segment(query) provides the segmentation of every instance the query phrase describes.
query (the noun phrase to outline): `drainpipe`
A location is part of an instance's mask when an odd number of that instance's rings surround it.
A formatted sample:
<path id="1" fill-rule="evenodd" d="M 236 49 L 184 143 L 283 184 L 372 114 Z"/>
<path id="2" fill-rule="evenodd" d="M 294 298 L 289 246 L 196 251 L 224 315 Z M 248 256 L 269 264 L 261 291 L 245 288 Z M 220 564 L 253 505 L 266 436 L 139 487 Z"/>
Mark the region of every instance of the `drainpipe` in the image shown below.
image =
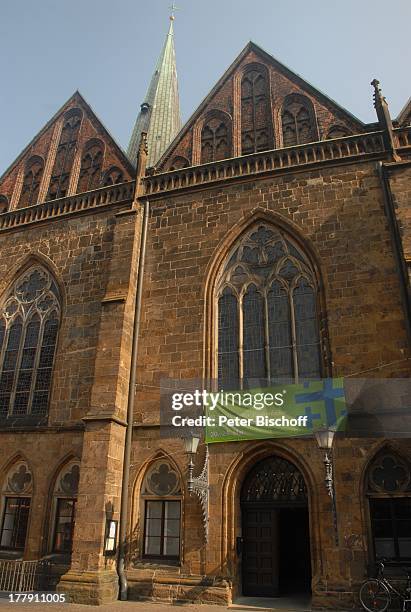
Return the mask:
<path id="1" fill-rule="evenodd" d="M 125 572 L 125 561 L 127 545 L 128 492 L 129 486 L 129 476 L 132 442 L 135 398 L 136 372 L 142 297 L 143 282 L 149 212 L 149 201 L 145 199 L 139 258 L 133 329 L 133 335 L 128 393 L 127 416 L 127 424 L 124 450 L 119 531 L 119 551 L 117 568 L 119 577 L 119 598 L 122 602 L 127 600 L 128 590 L 127 580 Z M 137 164 L 137 171 L 135 201 L 137 200 L 142 191 L 142 178 L 145 172 L 145 164 L 147 157 L 147 143 L 146 134 L 142 133 Z"/>
<path id="2" fill-rule="evenodd" d="M 386 169 L 380 160 L 377 164 L 377 170 L 381 185 L 383 194 L 385 212 L 388 219 L 396 264 L 400 282 L 401 299 L 405 316 L 405 321 L 409 345 L 411 348 L 411 300 L 408 277 L 405 261 L 400 231 L 395 210 L 395 206 L 388 175 Z"/>

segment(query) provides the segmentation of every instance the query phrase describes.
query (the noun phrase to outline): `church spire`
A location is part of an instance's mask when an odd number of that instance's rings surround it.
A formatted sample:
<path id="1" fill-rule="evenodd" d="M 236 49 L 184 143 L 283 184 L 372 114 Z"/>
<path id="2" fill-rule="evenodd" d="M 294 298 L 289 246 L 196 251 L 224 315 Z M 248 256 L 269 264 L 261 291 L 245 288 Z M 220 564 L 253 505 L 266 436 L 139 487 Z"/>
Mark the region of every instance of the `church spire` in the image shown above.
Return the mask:
<path id="1" fill-rule="evenodd" d="M 168 34 L 145 97 L 140 109 L 131 137 L 127 152 L 131 160 L 135 165 L 142 131 L 147 133 L 148 154 L 147 165 L 152 166 L 158 161 L 165 150 L 181 128 L 181 123 L 175 53 L 173 27 L 175 6 L 173 4 L 170 19 L 170 24 Z"/>

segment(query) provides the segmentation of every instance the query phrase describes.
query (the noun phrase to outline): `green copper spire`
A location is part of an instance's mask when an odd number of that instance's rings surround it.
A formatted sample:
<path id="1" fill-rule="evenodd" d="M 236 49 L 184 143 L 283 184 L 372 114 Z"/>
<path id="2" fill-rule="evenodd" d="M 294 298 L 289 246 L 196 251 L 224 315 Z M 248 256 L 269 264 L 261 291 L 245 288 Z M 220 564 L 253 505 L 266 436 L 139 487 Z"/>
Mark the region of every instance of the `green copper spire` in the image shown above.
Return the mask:
<path id="1" fill-rule="evenodd" d="M 173 25 L 174 17 L 173 13 L 170 17 L 170 26 L 163 49 L 158 61 L 145 98 L 141 106 L 131 137 L 127 152 L 130 159 L 135 165 L 142 131 L 147 133 L 148 153 L 147 166 L 153 166 L 158 161 L 165 150 L 181 128 L 181 123 L 175 55 Z"/>

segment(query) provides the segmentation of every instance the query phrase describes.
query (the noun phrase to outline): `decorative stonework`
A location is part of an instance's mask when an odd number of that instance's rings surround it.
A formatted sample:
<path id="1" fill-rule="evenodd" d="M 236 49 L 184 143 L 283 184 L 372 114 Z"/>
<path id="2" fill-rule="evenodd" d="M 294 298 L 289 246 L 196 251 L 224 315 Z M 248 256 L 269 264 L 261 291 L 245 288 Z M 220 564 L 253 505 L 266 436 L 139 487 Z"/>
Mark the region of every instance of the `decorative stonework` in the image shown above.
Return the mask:
<path id="1" fill-rule="evenodd" d="M 26 495 L 32 492 L 32 476 L 30 470 L 25 462 L 19 462 L 12 466 L 6 479 L 3 491 L 4 493 L 20 495 Z"/>
<path id="2" fill-rule="evenodd" d="M 411 490 L 411 475 L 410 466 L 402 459 L 392 453 L 385 453 L 378 456 L 369 469 L 368 478 L 368 488 L 369 492 L 390 493 L 402 492 Z"/>
<path id="3" fill-rule="evenodd" d="M 153 495 L 162 497 L 166 496 L 181 495 L 181 488 L 179 476 L 175 469 L 166 461 L 161 460 L 156 462 L 149 470 L 144 480 L 142 491 L 142 495 Z"/>
<path id="4" fill-rule="evenodd" d="M 80 471 L 80 465 L 77 461 L 76 463 L 72 463 L 67 466 L 65 466 L 56 482 L 55 493 L 66 496 L 75 497 L 77 496 L 78 490 Z"/>

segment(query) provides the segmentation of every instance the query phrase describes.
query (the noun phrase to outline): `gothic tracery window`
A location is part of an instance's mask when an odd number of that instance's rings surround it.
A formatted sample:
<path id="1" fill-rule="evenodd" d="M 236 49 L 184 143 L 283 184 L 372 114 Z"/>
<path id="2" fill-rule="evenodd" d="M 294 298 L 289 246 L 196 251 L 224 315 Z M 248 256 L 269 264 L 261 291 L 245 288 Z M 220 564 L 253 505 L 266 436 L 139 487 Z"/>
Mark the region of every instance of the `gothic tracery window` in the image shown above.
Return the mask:
<path id="1" fill-rule="evenodd" d="M 54 527 L 52 541 L 52 551 L 60 553 L 70 553 L 72 549 L 75 518 L 79 480 L 80 464 L 75 461 L 64 467 L 56 481 L 54 489 L 54 497 L 53 501 L 54 507 Z"/>
<path id="2" fill-rule="evenodd" d="M 259 379 L 270 380 L 281 378 L 296 380 L 300 378 L 318 378 L 321 374 L 320 343 L 317 308 L 317 296 L 318 290 L 312 266 L 298 245 L 281 231 L 264 223 L 255 224 L 241 237 L 231 252 L 219 276 L 217 283 L 218 313 L 218 379 L 236 384 L 241 380 Z"/>
<path id="3" fill-rule="evenodd" d="M 209 119 L 202 129 L 201 136 L 201 164 L 228 158 L 232 155 L 231 140 L 231 130 L 227 120 L 225 120 L 217 116 L 216 116 Z"/>
<path id="4" fill-rule="evenodd" d="M 80 174 L 77 188 L 77 192 L 81 193 L 95 189 L 101 186 L 101 173 L 103 162 L 104 149 L 103 148 L 103 142 L 94 140 L 86 144 L 81 162 Z"/>
<path id="5" fill-rule="evenodd" d="M 318 136 L 313 108 L 311 101 L 305 96 L 297 94 L 290 94 L 285 100 L 282 109 L 281 122 L 282 120 L 283 145 L 284 147 L 317 141 Z"/>
<path id="6" fill-rule="evenodd" d="M 59 290 L 46 270 L 39 266 L 34 266 L 21 275 L 14 284 L 5 301 L 0 308 L 0 419 L 8 419 L 15 420 L 15 417 L 43 417 L 47 414 L 52 372 L 60 315 Z"/>
<path id="7" fill-rule="evenodd" d="M 266 150 L 273 148 L 272 123 L 269 92 L 268 77 L 266 70 L 262 67 L 254 67 L 245 73 L 242 79 L 241 86 L 241 149 L 243 155 Z"/>
<path id="8" fill-rule="evenodd" d="M 171 559 L 177 560 L 180 555 L 181 509 L 181 485 L 179 475 L 167 460 L 158 460 L 149 469 L 144 480 L 141 492 L 144 505 L 144 526 L 143 557 Z"/>
<path id="9" fill-rule="evenodd" d="M 28 160 L 25 171 L 21 193 L 19 201 L 19 207 L 24 207 L 37 204 L 41 180 L 43 175 L 44 167 L 44 162 L 42 158 L 38 156 L 34 156 Z"/>
<path id="10" fill-rule="evenodd" d="M 26 539 L 32 491 L 32 476 L 27 464 L 23 461 L 19 461 L 10 468 L 2 488 L 2 517 L 0 537 L 0 548 L 8 550 L 24 550 Z"/>
<path id="11" fill-rule="evenodd" d="M 74 159 L 81 122 L 82 114 L 79 109 L 72 109 L 65 114 L 62 130 L 51 177 L 47 199 L 52 200 L 66 196 L 68 191 L 70 176 Z"/>
<path id="12" fill-rule="evenodd" d="M 374 554 L 376 559 L 385 558 L 394 561 L 411 561 L 411 464 L 388 450 L 382 450 L 374 459 L 368 469 L 366 483 L 367 488 L 366 492 L 369 504 Z"/>
<path id="13" fill-rule="evenodd" d="M 104 175 L 103 180 L 103 186 L 109 186 L 122 183 L 124 180 L 124 175 L 123 171 L 119 168 L 113 165 Z"/>

